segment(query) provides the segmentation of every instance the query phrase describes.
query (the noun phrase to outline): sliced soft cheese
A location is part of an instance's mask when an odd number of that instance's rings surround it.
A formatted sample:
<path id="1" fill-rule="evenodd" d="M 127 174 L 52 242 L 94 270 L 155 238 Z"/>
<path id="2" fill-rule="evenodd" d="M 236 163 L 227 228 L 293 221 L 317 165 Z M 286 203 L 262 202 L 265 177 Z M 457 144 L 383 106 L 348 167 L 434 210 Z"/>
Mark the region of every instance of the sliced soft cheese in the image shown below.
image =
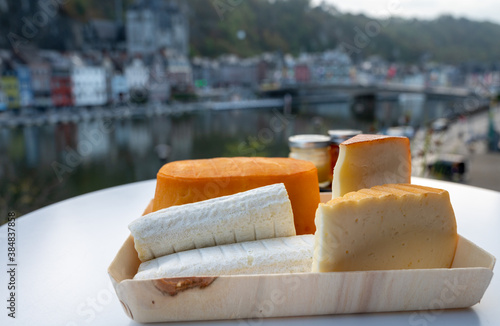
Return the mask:
<path id="1" fill-rule="evenodd" d="M 333 198 L 338 197 L 350 192 L 365 188 L 369 188 L 378 185 L 393 183 L 411 183 L 411 156 L 409 139 L 405 137 L 398 137 L 379 135 L 373 135 L 361 134 L 349 139 L 339 145 L 339 156 L 333 174 L 332 194 Z"/>
<path id="2" fill-rule="evenodd" d="M 259 240 L 191 250 L 165 256 L 142 263 L 134 279 L 150 279 L 191 276 L 209 276 L 243 274 L 264 274 L 310 272 L 311 268 L 313 251 L 314 235 L 296 236 Z"/>
<path id="3" fill-rule="evenodd" d="M 449 268 L 452 264 L 458 238 L 455 218 L 448 192 L 444 190 L 408 184 L 393 184 L 364 189 L 344 195 L 318 207 L 315 220 L 317 228 L 315 239 L 313 270 L 318 272 L 435 268 Z"/>
<path id="4" fill-rule="evenodd" d="M 140 260 L 145 261 L 168 254 L 193 249 L 232 243 L 277 237 L 292 236 L 296 234 L 291 204 L 284 185 L 281 183 L 253 189 L 248 191 L 189 204 L 169 207 L 138 218 L 129 225 Z"/>

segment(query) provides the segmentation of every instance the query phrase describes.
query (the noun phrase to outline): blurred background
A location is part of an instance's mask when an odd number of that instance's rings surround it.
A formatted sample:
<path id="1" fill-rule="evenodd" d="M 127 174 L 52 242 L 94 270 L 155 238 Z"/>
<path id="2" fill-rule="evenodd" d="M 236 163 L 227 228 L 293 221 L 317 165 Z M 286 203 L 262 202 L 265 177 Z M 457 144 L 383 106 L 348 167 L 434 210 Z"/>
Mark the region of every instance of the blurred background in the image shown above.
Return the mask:
<path id="1" fill-rule="evenodd" d="M 95 190 L 156 177 L 157 170 L 168 161 L 226 156 L 289 156 L 288 137 L 299 134 L 328 134 L 328 130 L 357 129 L 363 132 L 408 136 L 412 143 L 413 175 L 457 182 L 500 191 L 500 108 L 498 104 L 500 83 L 500 4 L 490 1 L 463 4 L 458 3 L 403 1 L 215 0 L 170 1 L 166 0 L 0 0 L 0 224 L 5 223 L 9 210 L 22 215 L 52 203 Z"/>

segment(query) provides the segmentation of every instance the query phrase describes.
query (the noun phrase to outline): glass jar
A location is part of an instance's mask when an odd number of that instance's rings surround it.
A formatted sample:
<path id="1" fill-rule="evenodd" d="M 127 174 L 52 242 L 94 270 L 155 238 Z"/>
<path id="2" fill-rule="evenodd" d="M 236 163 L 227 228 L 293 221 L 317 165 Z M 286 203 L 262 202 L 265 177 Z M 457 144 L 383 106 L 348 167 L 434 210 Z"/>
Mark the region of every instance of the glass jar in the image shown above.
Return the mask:
<path id="1" fill-rule="evenodd" d="M 333 179 L 333 170 L 336 164 L 338 158 L 339 152 L 339 145 L 346 140 L 355 136 L 363 132 L 360 130 L 338 129 L 334 130 L 329 130 L 328 133 L 330 137 L 330 145 L 331 161 L 331 165 L 332 181 Z"/>
<path id="2" fill-rule="evenodd" d="M 290 152 L 289 157 L 297 159 L 306 160 L 311 162 L 317 167 L 319 186 L 322 188 L 329 186 L 331 183 L 331 178 L 332 172 L 330 169 L 331 165 L 330 144 L 330 137 L 324 135 L 308 134 L 298 135 L 289 137 L 289 142 Z"/>

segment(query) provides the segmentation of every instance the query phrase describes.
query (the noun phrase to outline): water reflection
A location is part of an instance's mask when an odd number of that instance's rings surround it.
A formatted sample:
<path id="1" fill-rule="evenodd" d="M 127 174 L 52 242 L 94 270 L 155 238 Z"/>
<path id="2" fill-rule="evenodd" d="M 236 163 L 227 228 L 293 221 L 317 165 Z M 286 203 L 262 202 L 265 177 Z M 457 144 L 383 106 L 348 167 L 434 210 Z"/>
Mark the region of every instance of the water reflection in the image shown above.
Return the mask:
<path id="1" fill-rule="evenodd" d="M 293 134 L 310 133 L 327 134 L 328 129 L 349 128 L 371 132 L 403 123 L 418 126 L 442 114 L 450 103 L 427 101 L 411 96 L 398 101 L 377 101 L 373 121 L 352 118 L 351 103 L 343 103 L 304 105 L 294 110 L 292 115 L 284 115 L 283 108 L 221 111 L 208 110 L 182 114 L 141 116 L 118 119 L 85 120 L 73 122 L 0 129 L 0 213 L 3 218 L 8 210 L 16 210 L 20 215 L 45 205 L 87 192 L 126 183 L 155 178 L 158 169 L 167 161 L 225 156 L 288 156 L 288 137 Z"/>
<path id="2" fill-rule="evenodd" d="M 26 163 L 27 168 L 35 168 L 40 160 L 39 132 L 39 128 L 35 128 L 32 126 L 26 127 L 23 131 L 23 136 L 25 141 Z"/>

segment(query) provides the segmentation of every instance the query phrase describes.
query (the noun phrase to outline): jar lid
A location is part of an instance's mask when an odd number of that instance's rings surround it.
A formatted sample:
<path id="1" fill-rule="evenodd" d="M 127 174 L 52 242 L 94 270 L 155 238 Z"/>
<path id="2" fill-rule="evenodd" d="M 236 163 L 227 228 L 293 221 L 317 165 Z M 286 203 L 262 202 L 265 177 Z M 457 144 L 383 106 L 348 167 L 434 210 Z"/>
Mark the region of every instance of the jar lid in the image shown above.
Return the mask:
<path id="1" fill-rule="evenodd" d="M 357 135 L 362 133 L 362 131 L 361 130 L 343 129 L 338 129 L 334 130 L 329 130 L 328 133 L 332 142 L 338 144 L 342 143 L 344 141 Z"/>
<path id="2" fill-rule="evenodd" d="M 324 135 L 314 134 L 305 134 L 301 135 L 296 135 L 289 137 L 289 147 L 300 148 L 310 149 L 328 147 L 330 143 L 330 137 Z"/>

